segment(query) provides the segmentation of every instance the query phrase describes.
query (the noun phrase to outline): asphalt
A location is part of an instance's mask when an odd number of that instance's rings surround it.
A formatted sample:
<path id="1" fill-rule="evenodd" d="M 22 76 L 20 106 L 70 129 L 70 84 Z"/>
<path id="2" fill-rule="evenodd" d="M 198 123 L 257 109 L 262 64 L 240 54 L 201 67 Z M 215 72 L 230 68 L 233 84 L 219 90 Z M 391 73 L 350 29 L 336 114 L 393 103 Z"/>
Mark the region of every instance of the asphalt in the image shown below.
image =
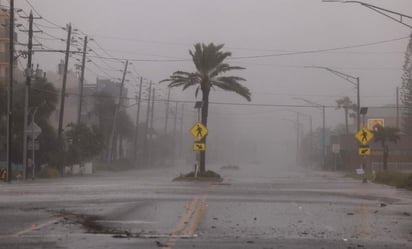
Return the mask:
<path id="1" fill-rule="evenodd" d="M 236 169 L 221 169 L 219 164 L 209 167 L 222 174 L 225 180 L 221 183 L 171 182 L 174 177 L 189 170 L 183 167 L 177 168 L 142 170 L 115 173 L 104 172 L 91 176 L 45 179 L 24 182 L 0 183 L 0 248 L 45 248 L 221 248 L 345 248 L 412 248 L 412 193 L 408 191 L 371 183 L 365 184 L 336 172 L 326 172 L 291 166 L 285 167 L 245 164 Z"/>

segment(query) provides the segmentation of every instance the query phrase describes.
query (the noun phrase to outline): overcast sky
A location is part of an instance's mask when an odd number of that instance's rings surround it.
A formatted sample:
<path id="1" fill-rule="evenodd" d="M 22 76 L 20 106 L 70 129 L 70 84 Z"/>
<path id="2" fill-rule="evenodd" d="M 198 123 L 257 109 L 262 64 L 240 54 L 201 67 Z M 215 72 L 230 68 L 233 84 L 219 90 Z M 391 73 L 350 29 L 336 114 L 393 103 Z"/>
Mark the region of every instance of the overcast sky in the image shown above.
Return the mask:
<path id="1" fill-rule="evenodd" d="M 397 39 L 393 41 L 375 45 L 317 53 L 230 60 L 232 64 L 248 68 L 238 74 L 247 79 L 246 85 L 252 90 L 252 103 L 283 104 L 304 104 L 293 97 L 304 98 L 326 105 L 335 105 L 335 100 L 342 96 L 350 96 L 355 102 L 356 90 L 351 84 L 323 70 L 304 68 L 312 65 L 330 67 L 361 78 L 361 106 L 375 106 L 395 103 L 395 88 L 400 85 L 404 55 L 408 39 L 398 39 L 409 36 L 411 29 L 404 26 L 357 4 L 325 3 L 320 0 L 136 0 L 29 0 L 39 14 L 56 24 L 63 26 L 70 22 L 74 28 L 81 30 L 78 36 L 87 34 L 97 42 L 90 42 L 90 46 L 99 56 L 125 58 L 133 61 L 133 70 L 146 78 L 157 82 L 179 69 L 191 71 L 193 67 L 190 61 L 166 61 L 177 59 L 189 59 L 188 51 L 195 42 L 225 43 L 225 49 L 232 52 L 234 57 L 276 54 L 289 52 L 335 48 Z M 230 114 L 242 128 L 259 120 L 266 120 L 270 123 L 267 127 L 282 123 L 279 119 L 274 120 L 269 118 L 283 113 L 286 118 L 295 118 L 294 113 L 270 109 L 233 108 L 223 106 L 218 110 L 224 114 Z M 104 78 L 108 75 L 118 79 L 121 75 L 122 64 L 116 61 L 97 58 L 90 52 L 92 62 L 87 63 L 86 77 L 89 83 L 93 83 L 96 77 Z M 49 34 L 36 34 L 38 41 L 51 48 L 64 48 L 64 42 L 50 40 L 51 36 L 64 39 L 67 33 L 44 20 L 36 20 L 37 26 Z M 368 0 L 371 4 L 412 15 L 412 0 Z M 33 61 L 45 68 L 54 70 L 58 61 L 64 57 L 60 54 L 35 53 Z M 212 93 L 212 101 L 246 103 L 235 94 Z M 343 114 L 330 107 L 328 124 L 336 124 L 343 121 Z M 298 109 L 314 116 L 315 125 L 320 126 L 320 112 L 315 109 Z M 16 0 L 16 7 L 29 11 L 30 7 L 25 0 Z M 19 34 L 20 39 L 26 39 L 25 34 Z M 252 121 L 249 115 L 252 111 L 255 117 Z M 128 75 L 130 80 L 134 80 L 134 75 Z M 283 120 L 283 126 L 291 125 Z M 2 0 L 2 4 L 8 4 L 6 0 Z M 135 82 L 129 82 L 130 87 Z"/>

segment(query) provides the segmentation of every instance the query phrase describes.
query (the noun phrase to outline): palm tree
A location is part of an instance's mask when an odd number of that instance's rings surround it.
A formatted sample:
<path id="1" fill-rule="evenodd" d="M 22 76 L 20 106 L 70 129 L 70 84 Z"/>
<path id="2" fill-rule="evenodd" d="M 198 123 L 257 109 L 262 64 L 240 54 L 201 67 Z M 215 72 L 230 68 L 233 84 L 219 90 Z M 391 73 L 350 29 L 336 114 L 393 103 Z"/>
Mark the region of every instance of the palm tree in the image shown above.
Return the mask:
<path id="1" fill-rule="evenodd" d="M 251 94 L 248 88 L 240 84 L 241 81 L 245 81 L 245 79 L 237 76 L 222 76 L 223 73 L 233 70 L 245 69 L 237 66 L 231 66 L 223 61 L 232 54 L 229 52 L 222 52 L 223 44 L 217 45 L 211 43 L 207 45 L 198 43 L 194 45 L 194 51 L 190 50 L 189 53 L 191 56 L 196 69 L 195 72 L 176 71 L 167 79 L 160 81 L 163 82 L 169 82 L 169 87 L 183 87 L 184 90 L 192 86 L 197 86 L 195 93 L 196 97 L 200 89 L 202 93 L 202 101 L 203 101 L 201 117 L 201 122 L 207 127 L 209 95 L 211 89 L 217 87 L 227 91 L 235 92 L 250 101 L 251 101 Z M 202 150 L 200 158 L 200 173 L 205 172 L 205 152 Z M 201 141 L 206 143 L 206 137 Z"/>
<path id="2" fill-rule="evenodd" d="M 348 134 L 349 133 L 348 120 L 349 117 L 354 117 L 353 113 L 349 113 L 349 111 L 352 111 L 356 110 L 356 104 L 353 104 L 349 97 L 346 96 L 342 98 L 337 100 L 336 99 L 337 107 L 336 109 L 342 109 L 344 110 L 345 118 L 345 124 L 346 134 Z"/>
<path id="3" fill-rule="evenodd" d="M 398 128 L 392 127 L 384 127 L 378 124 L 374 126 L 373 135 L 374 133 L 374 141 L 376 142 L 380 142 L 382 146 L 383 150 L 383 169 L 387 171 L 387 165 L 389 154 L 389 147 L 386 142 L 391 142 L 396 143 L 400 138 L 399 134 L 400 130 Z"/>

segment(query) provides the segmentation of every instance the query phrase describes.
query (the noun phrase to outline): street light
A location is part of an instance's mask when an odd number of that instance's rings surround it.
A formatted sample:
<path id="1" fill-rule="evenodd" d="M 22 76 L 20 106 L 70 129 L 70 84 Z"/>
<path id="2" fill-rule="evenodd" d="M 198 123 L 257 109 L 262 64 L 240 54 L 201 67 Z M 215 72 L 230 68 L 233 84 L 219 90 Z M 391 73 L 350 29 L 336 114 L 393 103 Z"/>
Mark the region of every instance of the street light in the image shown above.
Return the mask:
<path id="1" fill-rule="evenodd" d="M 303 126 L 299 119 L 299 112 L 295 112 L 297 113 L 297 119 L 296 121 L 288 119 L 282 119 L 282 120 L 290 122 L 296 125 L 296 158 L 296 165 L 300 164 L 299 163 L 299 157 L 300 139 L 300 128 L 301 124 Z"/>
<path id="2" fill-rule="evenodd" d="M 357 94 L 357 109 L 356 113 L 357 121 L 357 130 L 360 130 L 360 81 L 359 77 L 357 77 L 343 73 L 327 67 L 319 66 L 305 66 L 305 68 L 313 68 L 322 69 L 326 70 L 339 77 L 342 78 L 353 85 L 356 86 Z"/>
<path id="3" fill-rule="evenodd" d="M 312 115 L 307 114 L 295 111 L 294 110 L 284 109 L 279 111 L 284 111 L 296 113 L 298 116 L 297 120 L 299 120 L 299 116 L 301 115 L 307 117 L 309 121 L 309 125 L 310 135 L 309 137 L 310 141 L 309 140 L 311 150 L 311 154 L 312 154 L 313 138 L 313 124 Z M 289 120 L 288 120 L 286 121 L 291 121 Z"/>
<path id="4" fill-rule="evenodd" d="M 326 127 L 325 110 L 325 105 L 322 105 L 318 103 L 308 100 L 304 98 L 294 98 L 294 99 L 303 101 L 309 104 L 314 106 L 316 108 L 321 109 L 322 113 L 322 154 L 324 166 L 325 166 L 326 162 L 326 129 L 325 131 Z"/>
<path id="5" fill-rule="evenodd" d="M 350 3 L 354 3 L 359 4 L 372 10 L 386 17 L 404 25 L 405 26 L 412 28 L 412 26 L 407 24 L 403 21 L 404 18 L 408 18 L 408 19 L 412 20 L 412 16 L 410 16 L 394 11 L 390 10 L 380 7 L 374 5 L 359 1 L 353 1 L 335 0 L 324 0 L 321 2 L 331 2 Z M 392 16 L 390 16 L 390 14 L 395 15 L 399 17 L 399 19 L 395 18 Z"/>

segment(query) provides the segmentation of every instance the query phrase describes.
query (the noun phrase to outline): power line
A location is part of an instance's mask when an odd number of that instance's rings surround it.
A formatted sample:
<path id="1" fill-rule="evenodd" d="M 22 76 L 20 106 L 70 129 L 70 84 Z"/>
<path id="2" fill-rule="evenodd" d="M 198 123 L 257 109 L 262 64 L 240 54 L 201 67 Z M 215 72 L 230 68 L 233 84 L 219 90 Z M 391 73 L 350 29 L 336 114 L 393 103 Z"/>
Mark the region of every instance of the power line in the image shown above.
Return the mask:
<path id="1" fill-rule="evenodd" d="M 57 28 L 63 29 L 64 27 L 42 16 L 37 10 L 31 3 L 29 0 L 25 0 L 26 3 L 32 8 L 35 13 L 45 21 L 50 24 L 56 27 Z"/>
<path id="2" fill-rule="evenodd" d="M 120 70 L 116 68 L 109 64 L 106 60 L 99 58 L 100 56 L 100 54 L 99 54 L 94 50 L 92 48 L 91 52 L 93 52 L 96 56 L 89 55 L 88 57 L 91 58 L 95 58 L 99 59 L 107 66 L 113 70 Z"/>
<path id="3" fill-rule="evenodd" d="M 127 58 L 112 57 L 102 56 L 89 56 L 92 58 L 98 58 L 108 60 L 117 60 L 115 61 L 124 60 L 128 60 L 134 62 L 178 62 L 189 61 L 193 61 L 190 59 L 152 59 L 145 59 Z"/>
<path id="4" fill-rule="evenodd" d="M 319 108 L 319 105 L 313 105 L 291 104 L 274 104 L 252 103 L 245 103 L 223 102 L 216 102 L 212 101 L 208 104 L 214 105 L 237 106 L 261 107 L 276 107 L 299 108 Z M 157 99 L 154 101 L 164 103 L 168 101 L 172 103 L 194 104 L 196 101 L 185 100 L 161 99 Z M 87 94 L 83 97 L 107 98 L 119 98 L 115 96 L 96 93 L 94 94 Z M 61 95 L 57 92 L 32 87 L 33 90 L 40 92 L 48 93 L 53 95 L 60 96 Z M 396 106 L 367 106 L 371 108 L 396 109 Z M 129 100 L 135 100 L 135 97 L 120 97 L 120 99 Z M 325 108 L 331 108 L 335 109 L 337 105 L 325 105 Z M 66 95 L 79 96 L 79 93 L 66 93 Z M 142 98 L 141 101 L 147 101 L 148 98 Z M 408 107 L 402 106 L 398 108 L 406 108 Z M 2 89 L 7 87 L 0 86 Z"/>
<path id="5" fill-rule="evenodd" d="M 393 39 L 374 42 L 339 47 L 323 49 L 307 50 L 292 52 L 261 55 L 230 57 L 226 59 L 228 60 L 255 59 L 260 58 L 265 58 L 285 56 L 301 55 L 327 52 L 341 50 L 370 46 L 398 41 L 408 39 L 410 38 L 408 36 L 404 37 L 396 38 Z M 98 58 L 109 60 L 122 60 L 126 59 L 130 61 L 139 62 L 178 62 L 191 61 L 191 59 L 146 59 L 126 58 L 122 58 L 111 56 L 95 56 Z"/>
<path id="6" fill-rule="evenodd" d="M 374 42 L 359 44 L 355 45 L 351 45 L 339 47 L 324 49 L 318 49 L 301 51 L 282 53 L 273 54 L 259 55 L 245 56 L 233 57 L 227 59 L 229 60 L 248 59 L 261 58 L 274 57 L 285 56 L 296 55 L 309 54 L 326 52 L 333 51 L 349 49 L 363 47 L 371 46 L 381 44 L 408 39 L 409 39 L 409 35 L 405 37 L 395 38 L 393 39 Z"/>

